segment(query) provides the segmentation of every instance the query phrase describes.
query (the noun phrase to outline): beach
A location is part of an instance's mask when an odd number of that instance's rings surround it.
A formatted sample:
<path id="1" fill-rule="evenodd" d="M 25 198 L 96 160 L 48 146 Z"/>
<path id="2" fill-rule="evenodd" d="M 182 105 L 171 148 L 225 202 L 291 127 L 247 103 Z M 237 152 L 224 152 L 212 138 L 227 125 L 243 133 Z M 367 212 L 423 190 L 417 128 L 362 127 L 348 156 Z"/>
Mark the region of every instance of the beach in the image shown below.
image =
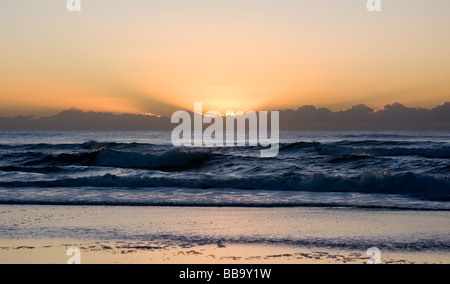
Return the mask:
<path id="1" fill-rule="evenodd" d="M 81 254 L 81 263 L 234 263 L 239 264 L 294 263 L 366 263 L 375 255 L 366 255 L 369 248 L 379 250 L 381 263 L 450 263 L 450 235 L 449 150 L 450 132 L 344 132 L 322 131 L 281 133 L 280 149 L 278 157 L 266 159 L 260 157 L 260 147 L 175 147 L 170 144 L 170 132 L 47 131 L 25 132 L 0 132 L 0 263 L 66 263 L 71 257 L 67 255 L 68 248 L 76 248 Z"/>
<path id="2" fill-rule="evenodd" d="M 117 1 L 55 0 L 37 1 L 0 1 L 0 264 L 126 264 L 379 264 L 450 264 L 450 38 L 448 34 L 450 1 L 303 1 L 204 1 Z M 187 268 L 179 278 L 202 279 L 213 276 L 206 271 L 190 274 Z M 150 280 L 162 278 L 172 283 L 157 267 Z M 303 280 L 295 265 L 295 279 Z M 252 267 L 246 276 L 260 272 Z"/>
<path id="3" fill-rule="evenodd" d="M 0 263 L 66 263 L 70 257 L 66 255 L 68 248 L 75 247 L 81 251 L 81 264 L 93 263 L 196 264 L 288 264 L 302 263 L 363 264 L 369 260 L 367 249 L 378 246 L 381 252 L 381 262 L 386 264 L 425 263 L 450 263 L 450 239 L 448 235 L 450 224 L 450 211 L 414 211 L 366 210 L 343 208 L 284 208 L 154 207 L 104 206 L 60 206 L 0 205 Z"/>

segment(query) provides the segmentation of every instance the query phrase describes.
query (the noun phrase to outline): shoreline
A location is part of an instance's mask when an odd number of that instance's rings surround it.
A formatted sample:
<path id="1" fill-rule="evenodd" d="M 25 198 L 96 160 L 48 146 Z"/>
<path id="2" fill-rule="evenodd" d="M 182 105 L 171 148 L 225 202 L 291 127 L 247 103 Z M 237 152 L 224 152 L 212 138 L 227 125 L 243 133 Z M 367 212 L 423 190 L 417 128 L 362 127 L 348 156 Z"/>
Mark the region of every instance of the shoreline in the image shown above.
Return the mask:
<path id="1" fill-rule="evenodd" d="M 145 208 L 219 208 L 256 209 L 263 208 L 261 209 L 305 208 L 337 209 L 361 210 L 388 211 L 396 211 L 400 212 L 404 211 L 419 212 L 450 212 L 450 209 L 444 208 L 415 208 L 395 206 L 367 205 L 356 205 L 336 204 L 332 207 L 328 204 L 285 204 L 281 203 L 267 204 L 205 204 L 185 204 L 157 203 L 153 204 L 134 202 L 136 203 L 128 203 L 118 204 L 113 202 L 109 203 L 105 202 L 69 202 L 30 202 L 20 203 L 16 201 L 10 202 L 0 202 L 0 206 L 56 206 L 79 207 L 109 207 L 113 208 L 122 207 L 126 208 L 130 207 Z"/>
<path id="2" fill-rule="evenodd" d="M 71 247 L 79 248 L 81 255 L 81 263 L 195 264 L 302 264 L 306 263 L 329 264 L 364 264 L 370 259 L 366 251 L 372 247 L 380 247 L 382 263 L 393 264 L 420 263 L 450 263 L 449 234 L 450 212 L 367 210 L 341 208 L 249 208 L 153 207 L 73 206 L 0 205 L 0 263 L 64 263 L 68 262 L 67 249 Z"/>

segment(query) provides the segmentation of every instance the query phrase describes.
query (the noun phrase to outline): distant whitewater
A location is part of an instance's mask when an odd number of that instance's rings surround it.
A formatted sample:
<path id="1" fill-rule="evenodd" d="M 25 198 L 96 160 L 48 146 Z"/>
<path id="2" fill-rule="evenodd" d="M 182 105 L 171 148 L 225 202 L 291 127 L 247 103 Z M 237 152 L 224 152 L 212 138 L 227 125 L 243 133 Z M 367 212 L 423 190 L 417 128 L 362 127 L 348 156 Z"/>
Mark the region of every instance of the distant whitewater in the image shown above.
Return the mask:
<path id="1" fill-rule="evenodd" d="M 220 206 L 271 207 L 347 207 L 410 210 L 450 210 L 450 132 L 332 132 L 328 131 L 282 132 L 279 157 L 267 159 L 260 158 L 260 147 L 200 148 L 175 148 L 170 143 L 170 132 L 0 132 L 0 204 L 124 205 L 137 206 Z"/>

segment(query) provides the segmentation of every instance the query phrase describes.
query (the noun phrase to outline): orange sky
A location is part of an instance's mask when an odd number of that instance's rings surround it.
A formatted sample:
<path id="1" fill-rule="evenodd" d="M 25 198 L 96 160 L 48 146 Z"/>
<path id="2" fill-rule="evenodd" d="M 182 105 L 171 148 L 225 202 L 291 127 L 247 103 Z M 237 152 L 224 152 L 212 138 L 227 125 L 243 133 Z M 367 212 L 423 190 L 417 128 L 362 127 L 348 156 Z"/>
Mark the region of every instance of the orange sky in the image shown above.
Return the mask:
<path id="1" fill-rule="evenodd" d="M 137 113 L 148 112 L 167 115 L 178 109 L 192 109 L 195 102 L 202 102 L 205 110 L 224 111 L 296 108 L 301 105 L 312 104 L 340 110 L 362 102 L 376 108 L 397 101 L 408 106 L 432 107 L 450 99 L 450 39 L 448 35 L 450 2 L 441 0 L 430 1 L 408 0 L 383 1 L 383 13 L 368 13 L 364 0 L 288 0 L 284 1 L 264 0 L 171 0 L 157 1 L 135 0 L 131 1 L 111 0 L 82 1 L 82 13 L 68 13 L 64 5 L 51 0 L 30 1 L 29 0 L 0 1 L 0 116 L 24 114 L 48 115 L 73 106 L 87 110 Z"/>

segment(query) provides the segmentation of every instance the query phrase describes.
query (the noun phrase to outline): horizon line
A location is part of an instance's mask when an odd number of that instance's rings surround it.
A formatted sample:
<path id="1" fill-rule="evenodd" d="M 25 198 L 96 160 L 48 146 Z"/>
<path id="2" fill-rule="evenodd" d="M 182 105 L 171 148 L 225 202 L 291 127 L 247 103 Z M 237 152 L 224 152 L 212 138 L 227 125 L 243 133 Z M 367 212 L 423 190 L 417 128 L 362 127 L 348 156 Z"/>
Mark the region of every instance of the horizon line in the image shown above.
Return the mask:
<path id="1" fill-rule="evenodd" d="M 334 113 L 349 111 L 358 107 L 366 107 L 372 109 L 374 113 L 384 110 L 390 106 L 400 106 L 409 109 L 428 110 L 432 110 L 438 107 L 443 106 L 450 104 L 450 101 L 445 101 L 440 104 L 429 108 L 423 107 L 413 107 L 407 106 L 401 103 L 397 102 L 390 103 L 378 108 L 374 108 L 364 103 L 356 104 L 348 108 L 340 110 L 331 110 L 330 108 L 313 105 L 303 105 L 296 108 L 292 108 L 265 110 L 253 110 L 255 109 L 241 110 L 245 113 L 252 111 L 258 112 L 261 111 L 278 111 L 282 112 L 287 111 L 297 111 L 303 108 L 307 107 L 311 107 L 317 110 L 328 110 Z M 0 118 L 32 117 L 37 119 L 42 118 L 56 116 L 65 112 L 73 111 L 73 112 L 94 113 L 108 114 L 117 115 L 126 115 L 147 116 L 161 118 L 170 118 L 170 117 L 152 112 L 129 113 L 125 112 L 116 112 L 96 110 L 86 110 L 76 107 L 72 107 L 60 110 L 53 114 L 39 116 L 32 114 L 28 115 L 24 115 L 20 114 L 12 116 L 4 116 L 0 115 Z M 181 111 L 193 112 L 193 107 L 192 110 L 186 109 L 178 109 Z M 209 111 L 214 111 L 212 110 L 208 110 L 203 113 L 204 114 Z M 221 114 L 225 115 L 228 111 Z"/>

